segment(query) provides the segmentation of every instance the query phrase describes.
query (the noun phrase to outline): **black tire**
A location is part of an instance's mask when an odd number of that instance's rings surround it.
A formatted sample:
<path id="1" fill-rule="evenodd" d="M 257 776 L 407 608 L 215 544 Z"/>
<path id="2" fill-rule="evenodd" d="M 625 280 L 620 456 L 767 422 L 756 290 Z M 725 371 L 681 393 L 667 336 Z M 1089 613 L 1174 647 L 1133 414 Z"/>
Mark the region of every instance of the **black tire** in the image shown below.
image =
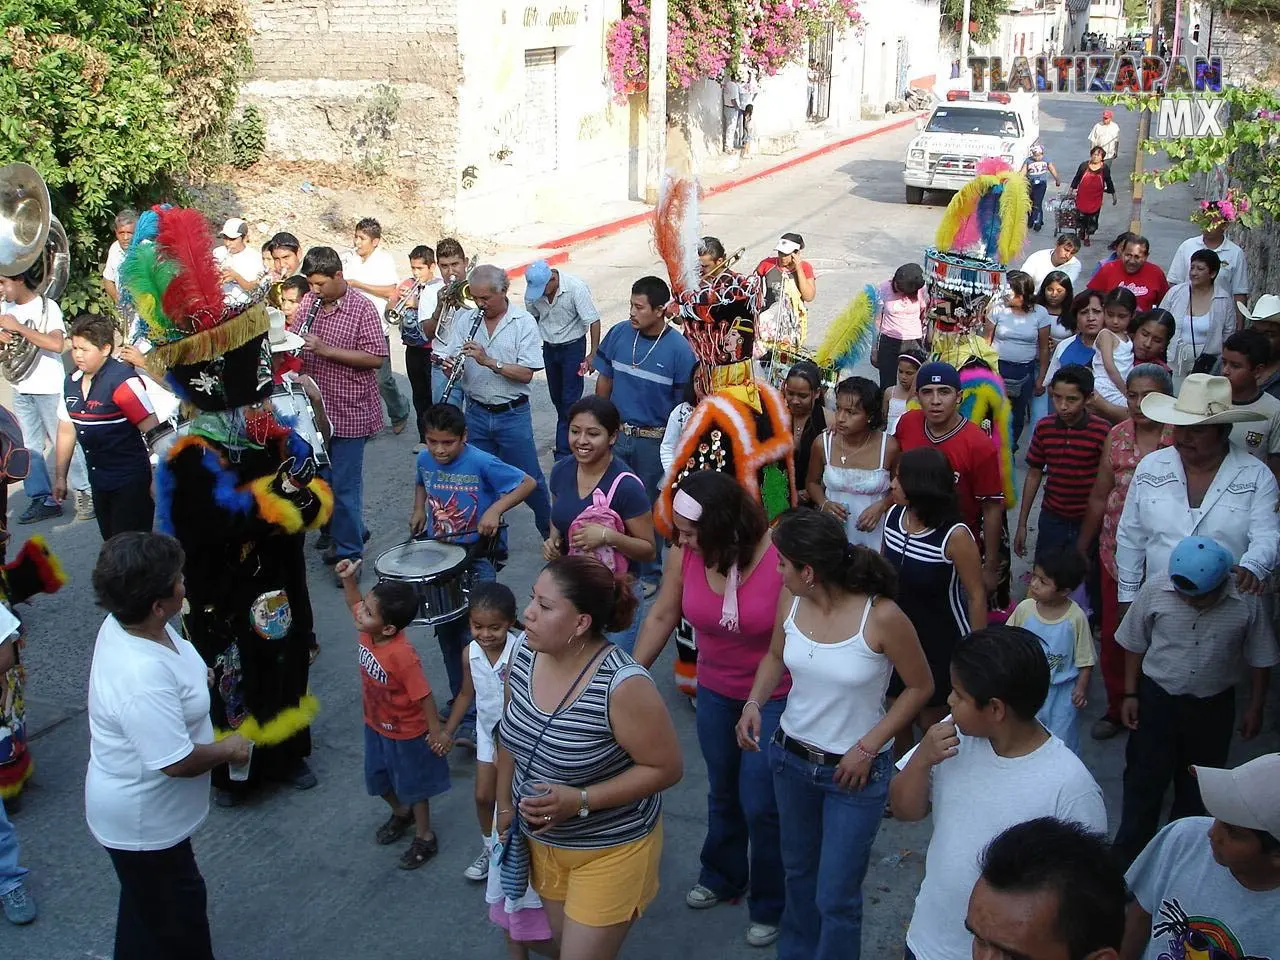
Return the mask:
<path id="1" fill-rule="evenodd" d="M 924 188 L 909 186 L 905 186 L 905 197 L 907 204 L 918 205 L 924 203 L 925 193 Z"/>

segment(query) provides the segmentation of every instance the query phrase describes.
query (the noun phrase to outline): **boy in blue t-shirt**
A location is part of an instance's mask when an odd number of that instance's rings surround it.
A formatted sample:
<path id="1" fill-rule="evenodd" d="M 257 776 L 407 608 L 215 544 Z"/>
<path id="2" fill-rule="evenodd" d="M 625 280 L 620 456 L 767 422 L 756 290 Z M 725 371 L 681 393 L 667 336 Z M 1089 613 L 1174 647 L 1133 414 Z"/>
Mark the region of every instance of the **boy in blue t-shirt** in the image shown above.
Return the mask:
<path id="1" fill-rule="evenodd" d="M 466 421 L 462 410 L 449 404 L 436 404 L 427 409 L 421 421 L 427 448 L 417 457 L 415 499 L 410 525 L 411 534 L 468 546 L 497 535 L 503 514 L 523 501 L 537 488 L 533 478 L 495 456 L 466 443 Z M 435 626 L 435 632 L 445 663 L 451 695 L 446 714 L 463 686 L 462 656 L 471 640 L 467 618 L 462 618 Z M 471 571 L 472 583 L 496 581 L 496 571 L 487 556 L 474 556 Z M 473 743 L 464 728 L 474 726 L 474 711 L 466 719 L 454 742 Z"/>

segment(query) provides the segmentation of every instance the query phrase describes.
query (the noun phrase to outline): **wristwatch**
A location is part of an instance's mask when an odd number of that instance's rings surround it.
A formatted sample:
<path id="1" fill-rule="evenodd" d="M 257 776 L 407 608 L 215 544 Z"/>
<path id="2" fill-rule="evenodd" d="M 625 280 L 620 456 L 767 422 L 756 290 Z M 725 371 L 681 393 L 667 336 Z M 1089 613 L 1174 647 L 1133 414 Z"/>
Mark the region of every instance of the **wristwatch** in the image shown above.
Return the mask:
<path id="1" fill-rule="evenodd" d="M 502 361 L 495 359 L 493 363 L 493 370 L 496 372 L 501 372 L 504 365 Z"/>
<path id="2" fill-rule="evenodd" d="M 578 818 L 584 818 L 588 816 L 590 811 L 587 791 L 584 789 L 580 791 L 580 805 L 577 814 Z"/>

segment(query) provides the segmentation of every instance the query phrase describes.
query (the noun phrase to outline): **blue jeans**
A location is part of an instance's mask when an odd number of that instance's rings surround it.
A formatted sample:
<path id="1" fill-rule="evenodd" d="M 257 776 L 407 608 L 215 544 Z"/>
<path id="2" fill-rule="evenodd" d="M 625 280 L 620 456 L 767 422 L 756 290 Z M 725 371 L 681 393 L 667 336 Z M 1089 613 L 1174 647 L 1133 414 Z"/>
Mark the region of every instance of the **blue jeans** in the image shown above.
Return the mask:
<path id="1" fill-rule="evenodd" d="M 1043 224 L 1043 201 L 1047 191 L 1047 179 L 1036 178 L 1030 182 L 1031 192 L 1031 209 L 1029 214 L 1028 225 L 1033 228 L 1040 228 Z"/>
<path id="2" fill-rule="evenodd" d="M 1016 363 L 1000 360 L 998 364 L 1000 375 L 1004 381 L 1006 390 L 1012 409 L 1012 443 L 1016 450 L 1029 412 L 1031 399 L 1034 389 L 1037 364 L 1035 360 L 1025 363 Z"/>
<path id="3" fill-rule="evenodd" d="M 19 844 L 15 829 L 9 820 L 2 801 L 0 801 L 0 895 L 7 894 L 21 885 L 24 877 L 28 871 L 19 865 Z"/>
<path id="4" fill-rule="evenodd" d="M 362 556 L 364 524 L 362 516 L 363 490 L 363 462 L 367 437 L 346 438 L 334 436 L 329 443 L 331 484 L 334 497 L 334 507 L 329 529 L 336 555 L 340 560 Z"/>
<path id="5" fill-rule="evenodd" d="M 440 368 L 433 365 L 431 372 L 431 388 L 433 404 L 441 403 L 448 377 Z M 463 407 L 463 394 L 460 383 L 454 389 L 450 398 L 450 404 L 456 406 L 460 409 Z"/>
<path id="6" fill-rule="evenodd" d="M 615 456 L 628 464 L 644 485 L 651 504 L 656 503 L 665 474 L 660 455 L 661 439 L 640 437 L 619 432 L 614 449 Z M 637 565 L 635 575 L 642 581 L 656 583 L 661 575 L 664 540 L 660 535 L 655 535 L 656 548 L 657 552 L 654 561 Z"/>
<path id="7" fill-rule="evenodd" d="M 1082 520 L 1064 517 L 1043 506 L 1040 508 L 1035 556 L 1037 561 L 1048 552 L 1057 552 L 1064 549 L 1074 550 L 1082 525 Z"/>
<path id="8" fill-rule="evenodd" d="M 888 794 L 890 767 L 889 753 L 881 753 L 873 763 L 866 786 L 854 792 L 834 784 L 835 767 L 812 764 L 772 742 L 768 746 L 781 829 L 781 845 L 786 895 L 777 956 L 779 960 L 856 960 L 860 957 L 862 916 L 862 886 Z"/>
<path id="9" fill-rule="evenodd" d="M 779 816 L 767 751 L 745 752 L 737 744 L 735 729 L 745 701 L 731 699 L 700 685 L 697 699 L 696 730 L 708 773 L 708 830 L 701 853 L 700 883 L 724 899 L 747 893 L 750 920 L 756 923 L 777 925 L 782 918 L 784 901 L 783 866 L 779 831 Z M 762 710 L 761 743 L 766 745 L 776 729 L 785 705 L 785 697 L 767 702 Z"/>
<path id="10" fill-rule="evenodd" d="M 568 409 L 582 397 L 585 380 L 579 371 L 586 354 L 586 336 L 576 340 L 559 344 L 543 343 L 544 368 L 550 399 L 557 412 L 557 422 L 554 453 L 554 459 L 559 460 L 570 455 L 568 444 Z"/>
<path id="11" fill-rule="evenodd" d="M 637 602 L 634 618 L 630 626 L 621 631 L 606 634 L 606 639 L 616 645 L 629 654 L 633 652 L 639 628 L 643 618 L 644 599 L 640 579 L 634 579 L 632 585 L 632 590 Z"/>
<path id="12" fill-rule="evenodd" d="M 437 625 L 434 630 L 445 666 L 450 692 L 449 709 L 461 690 L 463 682 L 463 657 L 472 638 L 469 627 L 469 618 L 465 615 L 451 621 Z M 496 581 L 496 571 L 488 559 L 480 558 L 473 562 L 471 572 L 473 585 Z M 474 701 L 464 717 L 463 723 L 474 725 L 476 717 Z"/>
<path id="13" fill-rule="evenodd" d="M 380 395 L 387 408 L 388 417 L 393 425 L 408 421 L 412 414 L 410 403 L 401 391 L 392 368 L 390 354 L 390 340 L 386 339 L 388 353 L 378 371 L 378 382 Z"/>
<path id="14" fill-rule="evenodd" d="M 29 473 L 23 482 L 24 493 L 33 501 L 42 500 L 53 506 L 51 474 L 46 462 L 46 445 L 50 459 L 54 457 L 58 423 L 59 394 L 30 394 L 14 392 L 12 398 L 12 411 L 19 424 L 23 438 L 23 445 L 31 452 Z M 90 486 L 82 450 L 78 443 L 74 448 L 68 476 L 68 486 L 75 491 L 89 490 Z"/>
<path id="15" fill-rule="evenodd" d="M 535 524 L 544 541 L 550 536 L 551 503 L 548 487 L 539 463 L 533 436 L 531 405 L 527 402 L 513 409 L 497 413 L 489 412 L 475 403 L 467 402 L 465 416 L 469 442 L 478 448 L 498 457 L 510 465 L 522 470 L 536 481 L 536 488 L 526 501 L 534 513 Z"/>

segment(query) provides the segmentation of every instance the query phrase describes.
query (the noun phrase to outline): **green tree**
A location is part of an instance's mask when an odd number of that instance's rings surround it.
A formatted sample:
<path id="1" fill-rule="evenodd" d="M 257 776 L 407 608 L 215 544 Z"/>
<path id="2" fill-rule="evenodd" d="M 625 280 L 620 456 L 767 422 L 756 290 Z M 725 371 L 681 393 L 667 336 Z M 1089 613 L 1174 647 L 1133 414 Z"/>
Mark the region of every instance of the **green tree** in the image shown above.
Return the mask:
<path id="1" fill-rule="evenodd" d="M 1135 28 L 1146 24 L 1148 16 L 1148 0 L 1124 0 L 1124 15 L 1129 32 L 1133 32 Z"/>
<path id="2" fill-rule="evenodd" d="M 248 21 L 238 0 L 0 0 L 0 164 L 21 160 L 36 167 L 49 185 L 54 211 L 66 228 L 71 243 L 72 279 L 62 303 L 65 312 L 100 311 L 104 304 L 97 260 L 108 237 L 113 210 L 126 205 L 148 205 L 171 195 L 180 181 L 201 174 L 215 158 L 210 145 L 221 140 L 240 77 L 250 64 L 247 49 Z"/>
<path id="3" fill-rule="evenodd" d="M 977 26 L 977 31 L 971 36 L 979 43 L 990 42 L 998 33 L 999 17 L 1010 10 L 1011 0 L 971 0 L 970 18 Z M 963 14 L 963 0 L 942 0 L 941 9 L 941 17 L 944 33 L 958 33 L 960 28 L 960 19 Z"/>

